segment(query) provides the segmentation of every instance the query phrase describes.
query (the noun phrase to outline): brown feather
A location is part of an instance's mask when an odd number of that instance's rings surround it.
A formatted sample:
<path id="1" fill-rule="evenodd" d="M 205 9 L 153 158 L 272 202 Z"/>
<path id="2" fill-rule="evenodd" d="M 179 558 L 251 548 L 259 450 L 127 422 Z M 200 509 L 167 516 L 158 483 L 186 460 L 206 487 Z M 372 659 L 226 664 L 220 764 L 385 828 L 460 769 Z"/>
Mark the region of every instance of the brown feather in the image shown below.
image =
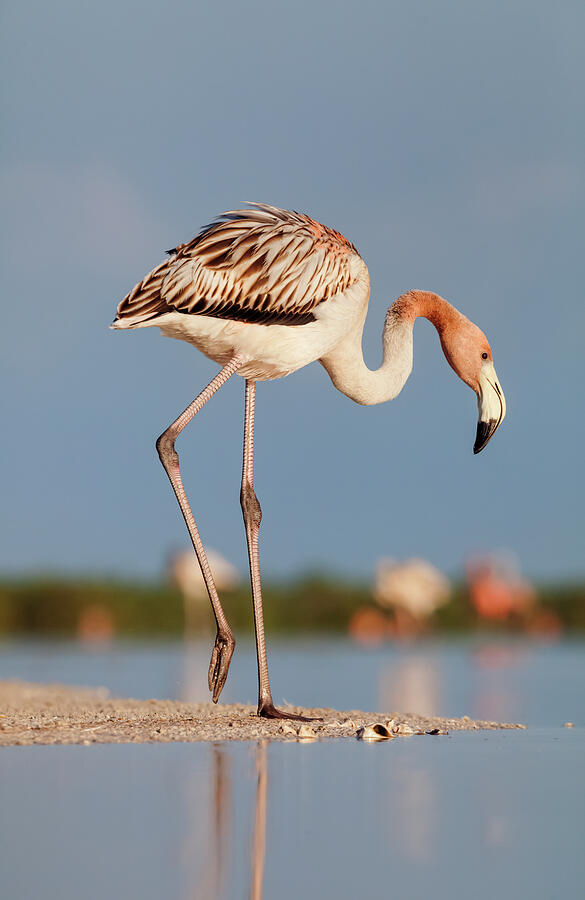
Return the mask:
<path id="1" fill-rule="evenodd" d="M 159 265 L 131 290 L 118 306 L 117 320 L 126 319 L 130 328 L 134 317 L 141 322 L 174 311 L 195 315 L 201 314 L 247 322 L 303 324 L 314 320 L 314 310 L 321 303 L 346 290 L 352 281 L 350 259 L 358 253 L 351 243 L 337 232 L 301 214 L 255 203 L 251 209 L 229 211 L 205 228 L 192 240 L 175 248 L 170 258 Z"/>

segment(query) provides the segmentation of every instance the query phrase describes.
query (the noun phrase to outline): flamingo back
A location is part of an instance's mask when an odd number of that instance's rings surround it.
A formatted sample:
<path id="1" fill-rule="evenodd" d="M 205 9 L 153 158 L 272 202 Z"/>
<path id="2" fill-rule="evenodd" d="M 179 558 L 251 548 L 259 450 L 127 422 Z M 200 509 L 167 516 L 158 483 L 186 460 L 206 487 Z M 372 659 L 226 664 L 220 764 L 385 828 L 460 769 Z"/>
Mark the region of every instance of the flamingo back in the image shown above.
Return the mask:
<path id="1" fill-rule="evenodd" d="M 169 257 L 149 273 L 120 303 L 114 325 L 118 328 L 132 327 L 171 312 L 210 316 L 246 322 L 302 325 L 315 320 L 315 307 L 345 290 L 357 280 L 355 261 L 361 259 L 355 247 L 340 233 L 313 220 L 309 216 L 256 202 L 247 209 L 226 212 L 200 231 L 195 238 L 168 251 Z"/>

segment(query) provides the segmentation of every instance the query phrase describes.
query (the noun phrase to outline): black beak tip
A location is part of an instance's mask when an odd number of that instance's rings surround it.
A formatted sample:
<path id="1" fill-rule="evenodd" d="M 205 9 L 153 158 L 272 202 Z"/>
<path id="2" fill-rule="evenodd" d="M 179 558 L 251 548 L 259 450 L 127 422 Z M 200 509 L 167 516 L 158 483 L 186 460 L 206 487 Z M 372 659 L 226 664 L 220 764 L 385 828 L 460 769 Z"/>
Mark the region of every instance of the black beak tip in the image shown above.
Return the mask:
<path id="1" fill-rule="evenodd" d="M 491 419 L 486 422 L 479 420 L 477 427 L 476 438 L 473 449 L 474 454 L 477 454 L 483 450 L 497 429 L 499 422 L 495 419 Z"/>

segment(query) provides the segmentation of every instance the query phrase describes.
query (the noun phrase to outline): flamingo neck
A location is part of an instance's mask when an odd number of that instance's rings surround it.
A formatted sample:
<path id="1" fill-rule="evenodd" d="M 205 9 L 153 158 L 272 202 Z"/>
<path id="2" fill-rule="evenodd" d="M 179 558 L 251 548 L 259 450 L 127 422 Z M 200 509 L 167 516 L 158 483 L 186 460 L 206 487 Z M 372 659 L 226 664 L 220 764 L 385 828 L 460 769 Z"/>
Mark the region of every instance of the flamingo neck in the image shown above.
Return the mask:
<path id="1" fill-rule="evenodd" d="M 458 326 L 458 319 L 463 317 L 454 307 L 438 295 L 423 291 L 410 291 L 398 298 L 387 312 L 382 336 L 383 358 L 382 365 L 376 370 L 369 369 L 364 362 L 362 347 L 363 324 L 338 344 L 330 354 L 320 359 L 335 387 L 351 399 L 362 405 L 372 405 L 392 400 L 400 393 L 412 370 L 413 360 L 413 328 L 416 317 L 425 317 L 435 326 L 442 341 L 445 333 Z"/>

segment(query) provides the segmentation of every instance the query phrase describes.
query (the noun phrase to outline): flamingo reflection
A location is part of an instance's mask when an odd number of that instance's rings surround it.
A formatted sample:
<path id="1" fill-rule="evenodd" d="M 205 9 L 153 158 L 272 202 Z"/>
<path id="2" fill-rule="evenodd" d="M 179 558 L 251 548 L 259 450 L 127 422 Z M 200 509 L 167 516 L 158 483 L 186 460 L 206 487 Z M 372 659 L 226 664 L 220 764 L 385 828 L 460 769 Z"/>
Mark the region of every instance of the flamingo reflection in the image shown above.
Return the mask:
<path id="1" fill-rule="evenodd" d="M 224 888 L 231 857 L 231 840 L 233 817 L 233 786 L 231 774 L 231 759 L 222 744 L 212 744 L 211 749 L 209 788 L 207 810 L 201 803 L 204 786 L 199 772 L 192 778 L 187 798 L 192 819 L 192 826 L 184 845 L 183 855 L 190 870 L 188 875 L 189 887 L 185 896 L 199 900 L 217 900 L 224 896 Z"/>
<path id="2" fill-rule="evenodd" d="M 267 749 L 267 741 L 259 741 L 256 750 L 256 759 L 257 781 L 255 807 L 255 814 L 252 849 L 251 866 L 251 879 L 250 896 L 251 900 L 262 900 L 264 868 L 265 861 L 266 837 L 267 798 L 268 786 Z"/>
<path id="3" fill-rule="evenodd" d="M 211 752 L 208 802 L 207 807 L 201 805 L 201 783 L 198 777 L 192 784 L 193 790 L 189 792 L 189 807 L 194 817 L 193 826 L 185 844 L 185 856 L 192 866 L 189 876 L 190 886 L 186 896 L 200 900 L 218 900 L 226 896 L 232 896 L 232 887 L 229 880 L 233 867 L 232 843 L 234 798 L 234 782 L 231 769 L 231 754 L 226 745 L 217 743 L 210 747 Z M 253 819 L 253 823 L 248 819 L 251 828 L 246 832 L 252 834 L 250 866 L 249 900 L 262 900 L 266 845 L 267 801 L 268 787 L 267 741 L 258 741 L 255 751 L 256 786 Z M 194 849 L 197 856 L 193 860 Z"/>

